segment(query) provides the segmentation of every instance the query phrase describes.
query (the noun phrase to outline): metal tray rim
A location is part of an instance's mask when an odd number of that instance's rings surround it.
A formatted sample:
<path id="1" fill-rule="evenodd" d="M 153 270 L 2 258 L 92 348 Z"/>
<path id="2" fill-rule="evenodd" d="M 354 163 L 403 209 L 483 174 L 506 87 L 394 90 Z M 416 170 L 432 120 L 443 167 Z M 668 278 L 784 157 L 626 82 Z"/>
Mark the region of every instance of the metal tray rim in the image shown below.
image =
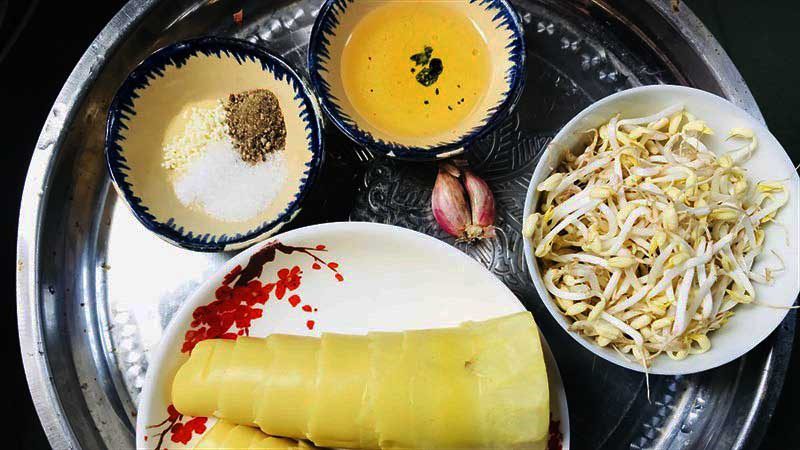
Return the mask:
<path id="1" fill-rule="evenodd" d="M 61 128 L 72 119 L 88 88 L 99 75 L 98 62 L 102 65 L 105 55 L 118 45 L 125 35 L 157 4 L 159 0 L 130 0 L 111 20 L 98 35 L 76 65 L 56 99 L 40 134 L 27 173 L 20 209 L 17 246 L 17 314 L 22 361 L 34 404 L 51 446 L 57 449 L 74 447 L 77 442 L 58 395 L 51 381 L 52 374 L 44 348 L 44 332 L 40 306 L 41 297 L 38 282 L 39 239 L 42 226 L 41 219 L 48 203 L 43 199 L 57 154 L 64 137 Z M 670 0 L 647 0 L 701 52 L 704 59 L 725 88 L 740 87 L 724 93 L 762 122 L 763 117 L 741 75 L 722 47 L 689 8 L 682 4 L 678 12 L 671 11 Z M 737 441 L 740 447 L 747 441 L 758 444 L 765 433 L 764 427 L 771 418 L 784 378 L 787 361 L 762 380 L 762 385 L 769 383 L 775 395 L 770 395 L 754 406 Z M 760 419 L 751 413 L 767 407 Z M 774 355 L 770 353 L 766 366 L 775 364 Z M 755 431 L 748 440 L 748 431 Z M 791 342 L 786 350 L 791 351 Z"/>
<path id="2" fill-rule="evenodd" d="M 158 0 L 130 0 L 110 21 L 101 31 L 77 63 L 58 95 L 47 117 L 33 153 L 26 177 L 20 208 L 18 231 L 16 268 L 17 274 L 17 317 L 22 361 L 33 403 L 51 447 L 55 449 L 75 448 L 76 438 L 65 415 L 65 411 L 51 381 L 52 375 L 44 347 L 44 333 L 41 315 L 37 268 L 39 256 L 39 239 L 41 227 L 41 218 L 47 205 L 43 198 L 57 152 L 64 138 L 61 129 L 72 117 L 86 92 L 86 88 L 97 78 L 96 62 L 120 42 L 128 31 L 156 4 Z"/>

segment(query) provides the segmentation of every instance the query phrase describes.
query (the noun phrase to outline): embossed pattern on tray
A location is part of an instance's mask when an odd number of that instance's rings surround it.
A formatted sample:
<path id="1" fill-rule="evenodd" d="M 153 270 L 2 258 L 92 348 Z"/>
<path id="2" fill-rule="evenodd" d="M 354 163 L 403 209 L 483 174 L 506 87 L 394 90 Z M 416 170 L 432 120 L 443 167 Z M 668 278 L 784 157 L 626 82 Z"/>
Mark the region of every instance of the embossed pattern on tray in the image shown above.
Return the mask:
<path id="1" fill-rule="evenodd" d="M 538 155 L 562 124 L 589 103 L 626 87 L 656 83 L 688 83 L 727 96 L 757 115 L 751 95 L 735 71 L 689 12 L 667 18 L 669 1 L 618 2 L 609 0 L 520 0 L 514 2 L 524 21 L 528 48 L 528 75 L 525 92 L 515 112 L 496 130 L 468 150 L 467 159 L 492 187 L 498 204 L 498 238 L 473 245 L 457 244 L 437 228 L 430 211 L 430 193 L 437 169 L 434 165 L 375 158 L 368 150 L 356 148 L 331 126 L 327 126 L 327 165 L 295 226 L 337 220 L 362 220 L 395 224 L 430 234 L 456 245 L 500 277 L 534 313 L 557 358 L 570 401 L 573 449 L 642 449 L 747 448 L 761 411 L 771 411 L 775 401 L 769 383 L 782 382 L 794 324 L 784 325 L 774 337 L 744 358 L 716 370 L 687 377 L 652 377 L 649 402 L 643 377 L 596 358 L 566 335 L 546 312 L 529 279 L 521 250 L 520 223 L 526 189 Z M 135 408 L 152 349 L 157 345 L 163 329 L 186 296 L 230 255 L 193 253 L 172 247 L 143 230 L 110 189 L 101 156 L 103 113 L 121 77 L 149 52 L 172 41 L 209 33 L 245 38 L 282 54 L 295 68 L 305 68 L 305 46 L 320 0 L 290 0 L 226 2 L 134 0 L 112 25 L 128 33 L 114 53 L 101 51 L 103 42 L 93 44 L 88 53 L 95 56 L 82 76 L 90 80 L 86 100 L 62 128 L 51 125 L 65 120 L 65 104 L 54 108 L 39 145 L 42 152 L 53 152 L 58 141 L 59 158 L 45 189 L 36 193 L 48 200 L 36 244 L 49 250 L 36 270 L 44 338 L 34 344 L 46 351 L 53 381 L 49 381 L 61 404 L 44 406 L 58 411 L 46 425 L 54 445 L 119 448 L 132 446 Z M 237 26 L 231 15 L 242 8 L 244 23 Z M 134 27 L 130 22 L 141 14 L 145 18 Z M 676 33 L 673 22 L 681 24 L 683 36 Z M 655 34 L 664 39 L 656 45 L 651 41 Z M 70 432 L 63 431 L 63 422 L 69 422 Z"/>
<path id="2" fill-rule="evenodd" d="M 529 68 L 525 92 L 515 112 L 495 131 L 472 147 L 466 156 L 474 170 L 486 179 L 496 196 L 498 209 L 498 238 L 473 245 L 458 243 L 439 229 L 430 211 L 430 195 L 437 168 L 433 163 L 412 163 L 377 157 L 364 150 L 350 148 L 329 148 L 329 153 L 352 153 L 363 164 L 349 219 L 394 224 L 426 233 L 452 243 L 481 262 L 505 282 L 537 316 L 546 336 L 555 336 L 559 365 L 565 374 L 568 392 L 573 406 L 574 448 L 625 448 L 617 438 L 624 432 L 631 448 L 668 448 L 677 443 L 672 428 L 677 427 L 687 435 L 698 422 L 703 422 L 703 402 L 697 377 L 653 377 L 651 388 L 651 404 L 646 401 L 644 377 L 614 366 L 586 352 L 565 336 L 548 316 L 529 279 L 522 251 L 521 219 L 526 190 L 539 154 L 562 124 L 592 102 L 604 96 L 632 86 L 675 81 L 664 67 L 649 67 L 611 42 L 602 43 L 569 17 L 556 14 L 548 7 L 534 3 L 519 4 L 529 45 Z M 306 39 L 316 11 L 301 5 L 254 20 L 236 35 L 269 47 L 282 49 L 285 57 L 297 67 L 304 67 Z M 146 366 L 146 353 L 152 346 L 136 348 L 135 324 L 127 323 L 121 326 L 118 363 L 125 372 L 128 391 L 135 400 Z M 177 307 L 162 305 L 162 324 Z M 696 406 L 689 416 L 681 416 L 689 403 Z M 115 313 L 115 318 L 128 318 L 130 313 L 124 310 Z M 611 414 L 597 414 L 596 411 L 615 411 Z M 330 125 L 328 133 L 336 133 Z"/>

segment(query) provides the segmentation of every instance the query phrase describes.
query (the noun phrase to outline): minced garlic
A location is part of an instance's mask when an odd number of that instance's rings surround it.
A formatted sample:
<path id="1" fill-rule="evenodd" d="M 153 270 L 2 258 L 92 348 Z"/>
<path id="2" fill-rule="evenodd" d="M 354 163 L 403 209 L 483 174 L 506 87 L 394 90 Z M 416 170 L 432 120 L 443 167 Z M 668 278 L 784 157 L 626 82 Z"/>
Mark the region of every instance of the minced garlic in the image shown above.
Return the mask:
<path id="1" fill-rule="evenodd" d="M 228 139 L 228 128 L 226 122 L 226 115 L 223 102 L 218 100 L 212 108 L 192 107 L 183 113 L 186 123 L 184 129 L 173 138 L 164 146 L 162 167 L 171 170 L 181 169 L 190 161 L 202 154 L 207 144 Z"/>

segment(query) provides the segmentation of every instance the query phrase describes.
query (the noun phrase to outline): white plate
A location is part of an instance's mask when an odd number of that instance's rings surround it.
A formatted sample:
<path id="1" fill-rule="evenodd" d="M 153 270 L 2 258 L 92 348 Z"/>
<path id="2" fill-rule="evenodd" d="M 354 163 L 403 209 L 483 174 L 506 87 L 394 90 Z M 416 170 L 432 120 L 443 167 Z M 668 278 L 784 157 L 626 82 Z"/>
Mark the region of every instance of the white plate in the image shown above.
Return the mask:
<path id="1" fill-rule="evenodd" d="M 263 311 L 263 316 L 252 321 L 248 331 L 250 336 L 263 337 L 276 332 L 317 336 L 323 331 L 360 334 L 373 330 L 395 331 L 424 328 L 454 326 L 467 320 L 481 320 L 525 310 L 523 306 L 510 290 L 481 265 L 453 247 L 429 236 L 397 227 L 367 223 L 333 223 L 293 230 L 242 252 L 227 263 L 186 301 L 171 321 L 153 358 L 140 400 L 136 430 L 137 449 L 157 449 L 159 438 L 163 436 L 162 448 L 190 448 L 202 433 L 186 431 L 208 429 L 215 419 L 201 420 L 169 414 L 171 382 L 177 369 L 188 357 L 185 348 L 187 332 L 198 327 L 192 324 L 197 308 L 212 303 L 227 274 L 247 266 L 261 256 L 268 260 L 268 249 L 276 243 L 288 247 L 274 254 L 274 261 L 265 263 L 257 278 L 262 284 L 275 283 L 266 303 L 253 305 L 253 309 Z M 565 391 L 555 362 L 545 342 L 545 354 L 551 393 L 551 427 L 556 425 L 563 436 L 563 449 L 569 449 L 569 423 Z M 289 276 L 294 267 L 298 267 L 299 280 Z M 191 437 L 186 444 L 172 440 Z M 232 331 L 243 330 L 234 324 Z M 310 249 L 298 251 L 297 246 Z"/>
<path id="2" fill-rule="evenodd" d="M 711 151 L 735 148 L 736 144 L 723 142 L 731 128 L 750 128 L 755 134 L 759 144 L 753 156 L 743 164 L 751 180 L 785 180 L 790 193 L 789 202 L 780 210 L 776 218 L 784 227 L 770 225 L 767 229 L 763 254 L 768 255 L 772 249 L 783 258 L 786 270 L 778 275 L 775 283 L 769 286 L 755 284 L 757 299 L 780 307 L 776 308 L 756 305 L 739 305 L 734 309 L 735 314 L 724 327 L 710 335 L 712 346 L 708 352 L 676 361 L 664 355 L 654 360 L 649 372 L 653 374 L 673 375 L 694 373 L 714 368 L 740 357 L 767 337 L 781 322 L 800 291 L 800 226 L 800 180 L 789 157 L 778 141 L 763 125 L 737 106 L 722 98 L 704 91 L 681 86 L 659 85 L 634 88 L 612 95 L 589 106 L 562 128 L 545 151 L 537 165 L 529 186 L 523 216 L 530 216 L 539 200 L 536 186 L 549 176 L 558 164 L 565 149 L 574 149 L 579 142 L 583 132 L 605 123 L 615 114 L 621 114 L 623 118 L 649 115 L 676 104 L 683 104 L 688 111 L 707 123 L 717 133 L 704 139 Z M 537 290 L 545 305 L 561 327 L 587 349 L 608 361 L 633 370 L 644 371 L 640 364 L 622 357 L 612 349 L 602 348 L 583 336 L 568 330 L 569 322 L 561 313 L 544 286 L 529 240 L 525 240 L 524 251 L 529 270 Z M 754 270 L 761 272 L 764 263 L 757 260 Z M 769 265 L 774 266 L 776 262 L 772 256 Z"/>

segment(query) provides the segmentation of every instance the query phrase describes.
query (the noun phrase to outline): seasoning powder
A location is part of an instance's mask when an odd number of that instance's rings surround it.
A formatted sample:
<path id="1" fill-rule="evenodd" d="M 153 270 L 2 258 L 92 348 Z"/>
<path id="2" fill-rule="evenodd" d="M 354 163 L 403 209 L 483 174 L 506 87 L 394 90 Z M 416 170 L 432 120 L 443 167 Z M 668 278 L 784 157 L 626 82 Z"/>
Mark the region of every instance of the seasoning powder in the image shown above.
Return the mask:
<path id="1" fill-rule="evenodd" d="M 266 89 L 257 89 L 230 95 L 225 106 L 226 118 L 226 123 L 235 147 L 240 154 L 243 161 L 254 163 L 266 160 L 269 153 L 284 149 L 286 141 L 286 129 L 283 115 L 277 97 L 270 91 Z"/>

